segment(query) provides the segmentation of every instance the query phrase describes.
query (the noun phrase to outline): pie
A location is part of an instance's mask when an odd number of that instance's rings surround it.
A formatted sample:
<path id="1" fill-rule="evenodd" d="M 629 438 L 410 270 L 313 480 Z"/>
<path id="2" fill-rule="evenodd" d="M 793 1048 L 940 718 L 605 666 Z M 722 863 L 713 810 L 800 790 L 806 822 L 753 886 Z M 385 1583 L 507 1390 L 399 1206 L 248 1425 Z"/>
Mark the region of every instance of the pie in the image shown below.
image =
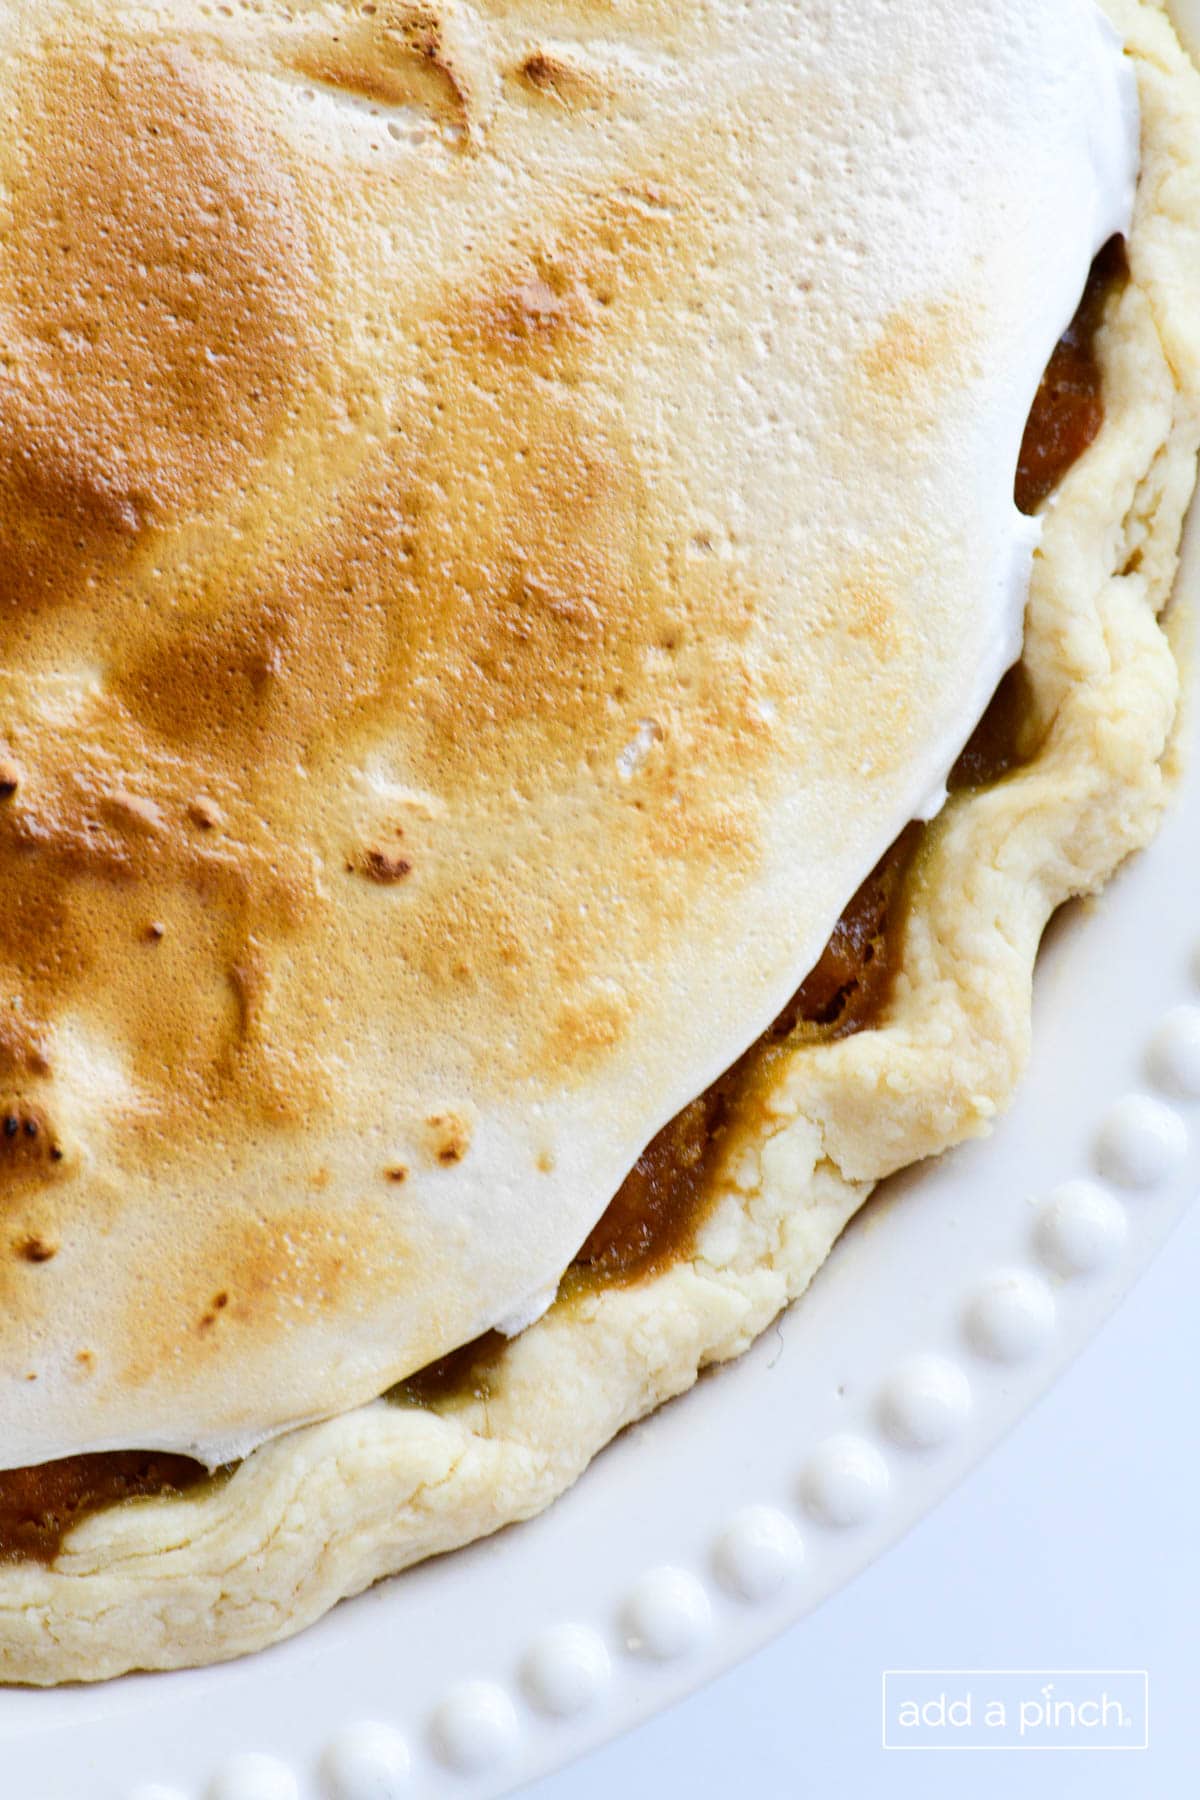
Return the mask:
<path id="1" fill-rule="evenodd" d="M 0 1671 L 39 1684 L 229 1658 L 292 1633 L 368 1582 L 543 1508 L 617 1431 L 745 1347 L 806 1284 L 878 1179 L 991 1126 L 1026 1057 L 1031 973 L 1046 919 L 1147 841 L 1170 794 L 1179 680 L 1169 603 L 1200 425 L 1200 78 L 1151 0 L 1027 0 L 712 1 L 310 0 L 240 9 L 98 0 L 0 1 L 0 69 L 12 122 L 0 151 L 0 1278 Z"/>

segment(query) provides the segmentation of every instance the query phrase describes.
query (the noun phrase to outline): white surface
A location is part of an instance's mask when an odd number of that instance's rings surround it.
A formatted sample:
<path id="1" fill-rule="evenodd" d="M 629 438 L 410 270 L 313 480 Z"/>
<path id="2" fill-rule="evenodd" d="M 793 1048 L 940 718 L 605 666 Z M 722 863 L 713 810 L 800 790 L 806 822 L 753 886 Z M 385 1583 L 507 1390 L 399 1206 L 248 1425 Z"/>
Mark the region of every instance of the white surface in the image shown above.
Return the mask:
<path id="1" fill-rule="evenodd" d="M 1166 1250 L 1075 1366 L 960 1488 L 881 1561 L 770 1647 L 680 1705 L 560 1774 L 526 1788 L 526 1800 L 600 1800 L 685 1795 L 691 1800 L 879 1800 L 1013 1800 L 1191 1800 L 1200 1790 L 1200 1627 L 1200 1435 L 1195 1398 L 1200 1355 L 1200 1208 L 1193 1208 Z M 880 1749 L 880 1680 L 885 1667 L 1145 1667 L 1150 1674 L 1151 1744 L 1146 1754 L 900 1755 Z"/>

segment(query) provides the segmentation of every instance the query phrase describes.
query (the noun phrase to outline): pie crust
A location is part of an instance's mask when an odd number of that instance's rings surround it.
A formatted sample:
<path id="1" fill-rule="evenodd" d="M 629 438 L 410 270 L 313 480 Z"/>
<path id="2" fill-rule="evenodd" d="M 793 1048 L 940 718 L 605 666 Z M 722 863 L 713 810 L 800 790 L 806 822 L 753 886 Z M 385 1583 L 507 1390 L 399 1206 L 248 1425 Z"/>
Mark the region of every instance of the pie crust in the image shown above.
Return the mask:
<path id="1" fill-rule="evenodd" d="M 190 1492 L 106 1509 L 76 1526 L 51 1566 L 19 1561 L 0 1568 L 0 1670 L 10 1682 L 49 1683 L 231 1658 L 287 1636 L 384 1575 L 540 1511 L 622 1427 L 689 1387 L 703 1367 L 738 1355 L 810 1281 L 844 1225 L 882 1177 L 987 1129 L 1009 1097 L 1028 1053 L 1031 977 L 1046 920 L 1069 897 L 1093 892 L 1151 836 L 1170 791 L 1180 679 L 1168 604 L 1200 436 L 1200 154 L 1200 81 L 1159 9 L 1143 0 L 1107 0 L 1138 66 L 1143 110 L 1143 169 L 1129 253 L 1130 281 L 1112 298 L 1096 344 L 1104 379 L 1105 426 L 1049 504 L 1027 612 L 1024 663 L 1038 754 L 992 787 L 955 794 L 931 828 L 911 881 L 900 963 L 884 1015 L 868 1030 L 775 1057 L 732 1119 L 691 1254 L 635 1283 L 565 1289 L 546 1316 L 491 1355 L 476 1377 L 433 1397 L 383 1399 L 264 1444 L 231 1472 Z"/>

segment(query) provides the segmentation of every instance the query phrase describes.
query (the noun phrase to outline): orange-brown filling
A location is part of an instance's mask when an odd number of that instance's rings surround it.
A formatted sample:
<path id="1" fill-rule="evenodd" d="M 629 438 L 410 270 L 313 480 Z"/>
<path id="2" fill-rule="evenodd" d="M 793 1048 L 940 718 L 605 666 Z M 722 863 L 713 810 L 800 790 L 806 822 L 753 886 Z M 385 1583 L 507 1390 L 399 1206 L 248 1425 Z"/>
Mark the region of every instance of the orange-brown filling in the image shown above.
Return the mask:
<path id="1" fill-rule="evenodd" d="M 1124 241 L 1120 236 L 1110 239 L 1093 264 L 1081 303 L 1072 321 L 1053 352 L 1034 401 L 1023 438 L 1015 484 L 1015 500 L 1021 512 L 1034 513 L 1096 438 L 1103 422 L 1102 372 L 1096 352 L 1096 338 L 1110 295 L 1127 279 L 1128 271 Z"/>
<path id="2" fill-rule="evenodd" d="M 582 1247 L 564 1282 L 567 1290 L 640 1280 L 686 1252 L 702 1216 L 708 1175 L 718 1156 L 733 1111 L 783 1045 L 847 1036 L 879 1021 L 889 1001 L 901 947 L 906 879 L 920 848 L 923 828 L 910 825 L 860 888 L 836 925 L 823 955 L 766 1034 L 703 1094 L 678 1113 L 647 1146 Z M 77 1457 L 0 1474 L 0 1561 L 26 1559 L 52 1563 L 71 1527 L 98 1509 L 146 1496 L 184 1493 L 210 1478 L 203 1466 L 184 1457 L 122 1451 Z M 1103 421 L 1101 373 L 1094 342 L 1109 295 L 1125 276 L 1124 243 L 1115 238 L 1096 259 L 1081 306 L 1048 364 L 1025 430 L 1015 485 L 1016 503 L 1026 513 L 1034 513 L 1095 438 Z M 1023 761 L 1021 726 L 1025 711 L 1024 675 L 1018 667 L 1008 674 L 950 776 L 951 789 L 987 787 Z M 413 1404 L 431 1404 L 455 1394 L 485 1400 L 504 1339 L 492 1331 L 399 1383 L 390 1397 Z"/>
<path id="3" fill-rule="evenodd" d="M 492 1397 L 492 1376 L 509 1340 L 497 1330 L 489 1330 L 477 1338 L 458 1347 L 404 1379 L 388 1392 L 385 1398 L 396 1404 L 435 1406 L 450 1399 L 486 1402 Z"/>
<path id="4" fill-rule="evenodd" d="M 151 1495 L 183 1493 L 209 1478 L 207 1469 L 185 1457 L 159 1453 L 117 1452 L 68 1458 L 38 1466 L 0 1472 L 0 1561 L 33 1560 L 48 1565 L 54 1561 L 67 1534 L 79 1521 L 94 1512 L 117 1503 Z"/>

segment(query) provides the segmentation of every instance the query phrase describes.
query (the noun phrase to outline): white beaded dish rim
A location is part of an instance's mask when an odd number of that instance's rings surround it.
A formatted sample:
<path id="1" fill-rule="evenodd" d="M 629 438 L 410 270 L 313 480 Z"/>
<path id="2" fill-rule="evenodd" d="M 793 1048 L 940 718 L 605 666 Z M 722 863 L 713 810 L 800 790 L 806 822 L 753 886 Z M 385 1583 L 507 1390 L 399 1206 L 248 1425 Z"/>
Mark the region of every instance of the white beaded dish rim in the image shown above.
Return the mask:
<path id="1" fill-rule="evenodd" d="M 1031 1404 L 1099 1328 L 1182 1214 L 1200 1177 L 1200 923 L 1190 897 L 1200 890 L 1200 770 L 1186 778 L 1161 836 L 1098 900 L 1053 928 L 1035 983 L 1034 1056 L 1016 1105 L 993 1136 L 891 1182 L 848 1231 L 811 1290 L 749 1354 L 622 1436 L 547 1514 L 349 1601 L 300 1638 L 241 1663 L 176 1675 L 127 1678 L 98 1689 L 0 1692 L 0 1746 L 10 1791 L 41 1800 L 402 1800 L 403 1795 L 499 1795 L 630 1726 L 736 1662 L 842 1585 L 927 1512 Z M 1192 520 L 1184 585 L 1200 592 L 1200 524 Z"/>

